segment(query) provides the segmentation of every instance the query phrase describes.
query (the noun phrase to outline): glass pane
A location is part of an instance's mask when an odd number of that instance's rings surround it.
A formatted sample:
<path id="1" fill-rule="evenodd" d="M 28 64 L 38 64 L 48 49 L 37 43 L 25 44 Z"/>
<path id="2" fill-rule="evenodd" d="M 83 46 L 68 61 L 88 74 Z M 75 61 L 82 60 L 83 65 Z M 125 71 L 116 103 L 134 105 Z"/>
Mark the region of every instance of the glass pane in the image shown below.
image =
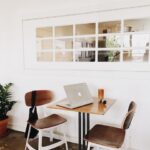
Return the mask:
<path id="1" fill-rule="evenodd" d="M 75 48 L 95 48 L 95 38 L 77 38 L 75 41 Z"/>
<path id="2" fill-rule="evenodd" d="M 120 61 L 120 51 L 98 51 L 98 61 L 101 62 L 116 62 Z"/>
<path id="3" fill-rule="evenodd" d="M 38 38 L 51 37 L 53 36 L 52 27 L 44 27 L 40 28 L 37 28 L 36 31 L 36 37 Z"/>
<path id="4" fill-rule="evenodd" d="M 95 51 L 76 51 L 75 54 L 75 60 L 79 62 L 94 62 L 95 60 Z"/>
<path id="5" fill-rule="evenodd" d="M 37 61 L 46 61 L 44 62 L 48 61 L 52 61 L 53 59 L 53 52 L 38 52 L 37 55 Z"/>
<path id="6" fill-rule="evenodd" d="M 82 24 L 76 25 L 76 35 L 84 35 L 95 34 L 95 25 L 96 27 L 95 23 L 90 23 L 88 24 Z"/>
<path id="7" fill-rule="evenodd" d="M 121 47 L 121 37 L 116 35 L 111 35 L 113 36 L 105 36 L 99 37 L 98 42 L 98 47 L 101 48 L 112 48 Z"/>
<path id="8" fill-rule="evenodd" d="M 37 40 L 37 50 L 41 50 L 52 49 L 53 47 L 53 41 L 48 39 L 43 39 L 45 40 Z"/>
<path id="9" fill-rule="evenodd" d="M 123 61 L 128 62 L 147 62 L 149 57 L 149 50 L 148 49 L 142 50 L 143 49 L 139 50 L 124 50 L 123 53 Z"/>
<path id="10" fill-rule="evenodd" d="M 65 61 L 63 62 L 68 61 L 66 62 L 70 61 L 73 61 L 73 52 L 65 51 L 57 51 L 55 54 L 55 60 L 58 61 Z"/>
<path id="11" fill-rule="evenodd" d="M 105 22 L 99 23 L 98 27 L 99 29 L 99 34 L 106 33 L 116 33 L 121 31 L 121 22 L 119 21 L 108 21 L 110 22 Z"/>
<path id="12" fill-rule="evenodd" d="M 131 35 L 124 35 L 123 42 L 123 46 L 126 47 L 144 47 L 149 46 L 149 41 L 150 37 L 149 34 L 135 34 Z"/>
<path id="13" fill-rule="evenodd" d="M 124 23 L 124 32 L 139 32 L 146 31 L 150 31 L 150 18 L 145 18 L 143 19 L 135 19 L 125 20 Z"/>
<path id="14" fill-rule="evenodd" d="M 65 36 L 73 36 L 73 25 L 69 25 L 65 26 L 59 26 L 55 27 L 55 35 L 56 37 Z"/>
<path id="15" fill-rule="evenodd" d="M 55 48 L 58 49 L 72 49 L 73 47 L 73 40 L 71 39 L 59 39 L 55 40 Z"/>

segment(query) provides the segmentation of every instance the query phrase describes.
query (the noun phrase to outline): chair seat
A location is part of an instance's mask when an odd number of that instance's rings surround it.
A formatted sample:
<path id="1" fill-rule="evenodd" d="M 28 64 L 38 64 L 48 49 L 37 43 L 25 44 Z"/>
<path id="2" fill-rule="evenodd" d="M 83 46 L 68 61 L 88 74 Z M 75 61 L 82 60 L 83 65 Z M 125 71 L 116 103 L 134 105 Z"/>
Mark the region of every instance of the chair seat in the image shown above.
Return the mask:
<path id="1" fill-rule="evenodd" d="M 37 129 L 42 129 L 49 128 L 55 126 L 56 126 L 63 123 L 67 121 L 67 120 L 60 116 L 56 114 L 52 114 L 54 115 L 51 115 L 47 117 L 40 119 L 32 121 L 29 121 L 29 124 L 31 124 L 31 126 Z"/>
<path id="2" fill-rule="evenodd" d="M 118 128 L 104 125 L 95 125 L 88 133 L 85 137 L 85 141 L 86 140 L 93 143 L 98 144 L 109 147 L 116 148 L 120 148 L 122 146 L 125 136 L 125 130 L 123 129 Z"/>

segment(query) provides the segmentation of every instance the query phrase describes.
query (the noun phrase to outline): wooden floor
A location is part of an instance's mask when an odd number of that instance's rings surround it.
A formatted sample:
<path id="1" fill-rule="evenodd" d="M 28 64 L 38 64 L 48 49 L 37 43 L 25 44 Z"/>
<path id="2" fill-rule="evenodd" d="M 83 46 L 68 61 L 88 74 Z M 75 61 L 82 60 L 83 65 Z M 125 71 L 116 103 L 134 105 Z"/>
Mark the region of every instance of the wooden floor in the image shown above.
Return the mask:
<path id="1" fill-rule="evenodd" d="M 24 133 L 11 130 L 10 131 L 9 129 L 8 134 L 6 137 L 2 138 L 0 138 L 0 150 L 24 150 L 25 141 L 26 139 L 24 137 Z M 78 149 L 77 144 L 69 143 L 68 142 L 69 150 L 76 150 Z M 65 145 L 60 146 L 62 147 L 56 148 L 53 150 L 65 150 Z M 32 145 L 35 146 L 33 147 L 37 149 L 37 140 L 33 142 L 32 141 Z M 49 143 L 49 139 L 45 138 L 43 144 L 46 145 Z M 55 139 L 54 142 L 56 141 Z"/>

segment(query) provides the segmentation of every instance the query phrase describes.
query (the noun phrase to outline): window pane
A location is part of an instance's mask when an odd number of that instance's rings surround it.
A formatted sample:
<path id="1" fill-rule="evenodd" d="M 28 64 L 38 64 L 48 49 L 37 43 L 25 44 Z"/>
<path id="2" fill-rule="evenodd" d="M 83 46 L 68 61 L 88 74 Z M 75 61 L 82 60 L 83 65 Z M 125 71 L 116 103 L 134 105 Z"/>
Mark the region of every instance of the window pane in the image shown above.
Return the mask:
<path id="1" fill-rule="evenodd" d="M 144 47 L 149 46 L 149 41 L 150 37 L 149 34 L 135 34 L 131 35 L 125 35 L 123 39 L 123 43 L 124 47 Z"/>
<path id="2" fill-rule="evenodd" d="M 55 54 L 55 60 L 57 61 L 61 61 L 65 62 L 66 60 L 66 62 L 71 61 L 73 61 L 73 52 L 65 51 L 57 51 Z"/>
<path id="3" fill-rule="evenodd" d="M 71 39 L 59 39 L 55 40 L 55 48 L 58 49 L 72 49 L 73 47 L 73 40 Z"/>
<path id="4" fill-rule="evenodd" d="M 37 50 L 41 50 L 52 49 L 53 47 L 53 41 L 48 39 L 43 39 L 45 40 L 37 40 Z"/>
<path id="5" fill-rule="evenodd" d="M 150 18 L 146 18 L 142 19 L 135 19 L 125 20 L 124 23 L 124 32 L 137 32 L 150 31 Z"/>
<path id="6" fill-rule="evenodd" d="M 95 48 L 95 38 L 76 38 L 75 43 L 75 48 Z"/>
<path id="7" fill-rule="evenodd" d="M 38 52 L 37 55 L 37 61 L 41 61 L 45 62 L 48 61 L 52 61 L 53 59 L 53 53 L 51 52 Z"/>
<path id="8" fill-rule="evenodd" d="M 124 50 L 123 53 L 123 61 L 128 62 L 147 62 L 149 57 L 149 50 L 148 49 L 142 50 L 144 49 L 139 50 L 135 50 L 133 49 L 131 50 Z"/>
<path id="9" fill-rule="evenodd" d="M 98 61 L 101 62 L 116 62 L 120 61 L 120 51 L 98 51 Z"/>
<path id="10" fill-rule="evenodd" d="M 121 47 L 121 37 L 116 35 L 111 35 L 113 36 L 103 36 L 98 38 L 98 47 L 101 48 L 112 48 Z"/>
<path id="11" fill-rule="evenodd" d="M 49 38 L 52 38 L 53 34 L 52 31 L 52 27 L 43 27 L 41 28 L 37 28 L 36 31 L 36 39 L 37 37 L 36 42 L 36 47 L 38 51 L 42 50 L 46 50 L 54 48 L 53 47 L 53 43 L 52 39 Z"/>
<path id="12" fill-rule="evenodd" d="M 36 37 L 38 38 L 51 37 L 53 36 L 52 27 L 44 27 L 40 28 L 37 28 L 36 31 Z"/>
<path id="13" fill-rule="evenodd" d="M 94 62 L 95 60 L 95 51 L 76 51 L 75 54 L 75 60 L 79 62 Z"/>
<path id="14" fill-rule="evenodd" d="M 65 26 L 59 26 L 55 27 L 55 35 L 56 37 L 65 36 L 73 36 L 73 25 L 69 25 Z"/>
<path id="15" fill-rule="evenodd" d="M 76 25 L 76 35 L 82 35 L 95 34 L 95 23 L 90 23 L 88 24 L 82 24 Z"/>
<path id="16" fill-rule="evenodd" d="M 106 33 L 116 33 L 121 31 L 121 22 L 119 21 L 111 21 L 109 22 L 105 22 L 99 23 L 98 27 L 99 29 L 99 34 Z"/>

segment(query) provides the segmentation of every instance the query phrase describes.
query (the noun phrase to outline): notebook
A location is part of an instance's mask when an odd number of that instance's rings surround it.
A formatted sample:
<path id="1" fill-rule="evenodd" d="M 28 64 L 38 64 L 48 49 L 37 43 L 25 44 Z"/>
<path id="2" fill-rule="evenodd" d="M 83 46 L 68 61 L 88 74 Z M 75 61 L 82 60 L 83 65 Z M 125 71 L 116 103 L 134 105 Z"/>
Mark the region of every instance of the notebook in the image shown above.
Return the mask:
<path id="1" fill-rule="evenodd" d="M 85 105 L 92 103 L 93 103 L 94 100 L 93 99 L 88 88 L 87 84 L 85 83 L 80 83 L 76 84 L 66 85 L 64 87 L 65 93 L 66 91 L 67 98 L 57 104 L 57 105 L 68 108 L 75 108 Z"/>

